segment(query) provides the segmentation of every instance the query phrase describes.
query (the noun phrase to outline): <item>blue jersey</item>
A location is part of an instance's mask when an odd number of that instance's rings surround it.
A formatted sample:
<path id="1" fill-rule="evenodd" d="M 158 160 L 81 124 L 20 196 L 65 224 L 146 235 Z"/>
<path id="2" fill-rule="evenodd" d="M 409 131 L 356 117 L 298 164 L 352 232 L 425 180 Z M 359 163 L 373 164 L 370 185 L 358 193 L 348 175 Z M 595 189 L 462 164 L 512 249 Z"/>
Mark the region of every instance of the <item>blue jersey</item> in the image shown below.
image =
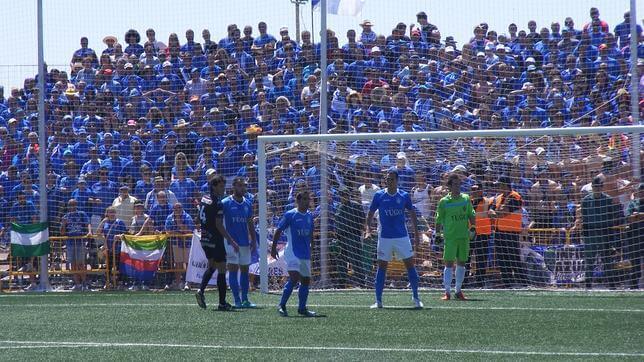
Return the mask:
<path id="1" fill-rule="evenodd" d="M 89 218 L 85 212 L 81 211 L 77 211 L 73 212 L 70 212 L 64 215 L 62 219 L 66 221 L 65 231 L 67 236 L 85 236 L 88 232 L 88 226 L 90 222 Z"/>
<path id="2" fill-rule="evenodd" d="M 294 255 L 298 258 L 308 260 L 310 259 L 310 246 L 314 228 L 313 219 L 311 212 L 302 213 L 297 210 L 297 207 L 286 212 L 280 220 L 277 227 L 281 231 L 286 235 L 287 242 L 293 250 Z"/>
<path id="3" fill-rule="evenodd" d="M 371 213 L 378 210 L 379 214 L 380 228 L 380 238 L 401 238 L 409 236 L 406 226 L 405 209 L 410 210 L 413 208 L 411 198 L 407 192 L 399 190 L 393 195 L 389 194 L 385 189 L 376 192 L 373 198 L 370 208 Z"/>
<path id="4" fill-rule="evenodd" d="M 240 246 L 250 246 L 250 240 L 248 228 L 248 222 L 252 217 L 252 206 L 251 202 L 248 198 L 244 197 L 242 202 L 237 202 L 231 195 L 222 200 L 224 215 L 224 226 L 227 231 Z"/>

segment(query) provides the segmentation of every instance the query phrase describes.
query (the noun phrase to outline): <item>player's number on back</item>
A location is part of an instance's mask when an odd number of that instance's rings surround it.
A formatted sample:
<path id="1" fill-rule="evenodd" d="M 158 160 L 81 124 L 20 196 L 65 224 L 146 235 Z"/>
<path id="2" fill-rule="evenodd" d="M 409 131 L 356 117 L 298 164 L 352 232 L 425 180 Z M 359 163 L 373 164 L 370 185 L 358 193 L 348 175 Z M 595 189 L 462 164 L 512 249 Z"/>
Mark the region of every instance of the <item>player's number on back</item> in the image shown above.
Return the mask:
<path id="1" fill-rule="evenodd" d="M 204 206 L 200 206 L 199 209 L 199 216 L 201 221 L 206 221 L 205 207 Z"/>

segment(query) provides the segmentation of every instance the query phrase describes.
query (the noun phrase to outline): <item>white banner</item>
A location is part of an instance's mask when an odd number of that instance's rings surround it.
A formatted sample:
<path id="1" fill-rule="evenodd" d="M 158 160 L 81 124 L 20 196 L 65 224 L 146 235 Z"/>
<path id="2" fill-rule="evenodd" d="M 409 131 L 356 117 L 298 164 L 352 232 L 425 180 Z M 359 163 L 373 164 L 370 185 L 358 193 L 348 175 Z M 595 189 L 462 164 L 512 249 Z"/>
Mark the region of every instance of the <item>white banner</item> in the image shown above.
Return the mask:
<path id="1" fill-rule="evenodd" d="M 185 278 L 186 282 L 200 284 L 204 273 L 208 267 L 208 261 L 200 242 L 201 235 L 196 230 L 193 235 L 190 251 L 188 265 Z M 214 272 L 208 284 L 213 285 L 217 285 L 217 271 Z"/>
<path id="2" fill-rule="evenodd" d="M 270 260 L 268 264 L 268 276 L 288 276 L 287 266 L 283 256 L 284 251 L 283 250 L 278 253 L 279 258 L 276 260 Z M 255 275 L 260 275 L 259 263 L 254 263 L 249 266 L 249 273 Z"/>
<path id="3" fill-rule="evenodd" d="M 189 261 L 185 278 L 186 281 L 192 283 L 200 284 L 204 273 L 208 266 L 208 262 L 200 242 L 201 235 L 196 230 L 193 235 L 189 257 Z M 269 261 L 268 266 L 268 276 L 288 276 L 288 273 L 286 263 L 283 257 L 283 251 L 280 251 L 278 259 Z M 260 275 L 259 263 L 254 263 L 249 266 L 249 273 L 255 275 Z M 216 285 L 217 272 L 216 270 L 209 282 L 209 285 Z"/>

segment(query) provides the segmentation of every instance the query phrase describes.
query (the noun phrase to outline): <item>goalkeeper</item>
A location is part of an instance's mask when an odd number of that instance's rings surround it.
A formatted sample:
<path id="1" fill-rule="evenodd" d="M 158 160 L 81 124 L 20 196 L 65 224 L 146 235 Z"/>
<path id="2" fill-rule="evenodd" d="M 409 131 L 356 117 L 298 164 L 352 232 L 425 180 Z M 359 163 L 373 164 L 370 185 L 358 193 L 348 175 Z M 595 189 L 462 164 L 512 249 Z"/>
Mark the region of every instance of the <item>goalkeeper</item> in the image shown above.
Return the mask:
<path id="1" fill-rule="evenodd" d="M 436 234 L 444 238 L 444 250 L 443 257 L 445 266 L 444 269 L 443 281 L 445 292 L 442 300 L 451 300 L 451 289 L 453 266 L 456 261 L 456 298 L 460 300 L 467 300 L 461 290 L 466 271 L 465 266 L 469 256 L 469 240 L 475 236 L 475 212 L 473 208 L 468 195 L 460 193 L 461 181 L 459 175 L 453 173 L 448 176 L 447 186 L 450 192 L 438 202 L 436 217 Z"/>

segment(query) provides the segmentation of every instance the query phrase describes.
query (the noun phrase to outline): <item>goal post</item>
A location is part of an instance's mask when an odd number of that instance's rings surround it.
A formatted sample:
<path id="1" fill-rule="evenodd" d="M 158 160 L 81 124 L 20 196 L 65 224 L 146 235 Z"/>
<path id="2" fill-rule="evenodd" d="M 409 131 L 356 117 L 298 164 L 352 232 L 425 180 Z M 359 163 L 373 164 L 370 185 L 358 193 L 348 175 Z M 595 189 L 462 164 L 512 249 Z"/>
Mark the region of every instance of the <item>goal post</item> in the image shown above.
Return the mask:
<path id="1" fill-rule="evenodd" d="M 511 252 L 495 243 L 493 230 L 485 250 L 470 250 L 485 256 L 475 261 L 473 254 L 468 267 L 471 288 L 474 284 L 474 270 L 487 270 L 488 280 L 481 287 L 499 286 L 510 270 L 511 277 L 522 273 L 529 285 L 543 287 L 582 286 L 586 276 L 597 279 L 594 285 L 623 284 L 632 268 L 628 260 L 636 235 L 628 234 L 628 221 L 623 217 L 610 228 L 605 244 L 584 249 L 584 244 L 596 242 L 583 237 L 581 200 L 590 190 L 593 177 L 603 172 L 607 181 L 604 191 L 611 196 L 618 209 L 625 213 L 640 181 L 642 125 L 628 126 L 456 131 L 259 136 L 258 141 L 260 272 L 261 290 L 266 293 L 278 278 L 280 267 L 269 255 L 272 232 L 280 215 L 293 205 L 289 198 L 297 188 L 307 187 L 316 203 L 311 210 L 316 217 L 316 231 L 312 251 L 313 285 L 321 289 L 356 288 L 372 288 L 376 241 L 363 239 L 363 225 L 356 225 L 353 215 L 338 211 L 346 194 L 354 195 L 366 214 L 370 192 L 367 188 L 379 189 L 383 170 L 393 166 L 411 170 L 398 185 L 410 192 L 416 208 L 421 210 L 424 217 L 422 239 L 416 249 L 416 263 L 421 270 L 421 287 L 440 287 L 442 245 L 435 243 L 433 229 L 434 204 L 445 191 L 443 182 L 447 173 L 463 171 L 464 189 L 469 194 L 473 185 L 483 185 L 483 195 L 492 209 L 498 193 L 493 184 L 501 176 L 509 177 L 523 199 L 521 243 L 518 250 Z M 320 230 L 320 195 L 327 195 L 328 229 Z M 406 287 L 406 276 L 390 278 L 394 286 Z M 354 248 L 343 239 L 360 241 L 362 247 Z M 324 158 L 329 162 L 327 169 L 320 170 Z M 590 248 L 599 248 L 598 254 L 590 255 Z M 584 265 L 584 261 L 594 263 L 592 270 Z M 524 282 L 516 282 L 508 287 L 524 286 Z M 395 263 L 389 275 L 395 275 Z"/>

